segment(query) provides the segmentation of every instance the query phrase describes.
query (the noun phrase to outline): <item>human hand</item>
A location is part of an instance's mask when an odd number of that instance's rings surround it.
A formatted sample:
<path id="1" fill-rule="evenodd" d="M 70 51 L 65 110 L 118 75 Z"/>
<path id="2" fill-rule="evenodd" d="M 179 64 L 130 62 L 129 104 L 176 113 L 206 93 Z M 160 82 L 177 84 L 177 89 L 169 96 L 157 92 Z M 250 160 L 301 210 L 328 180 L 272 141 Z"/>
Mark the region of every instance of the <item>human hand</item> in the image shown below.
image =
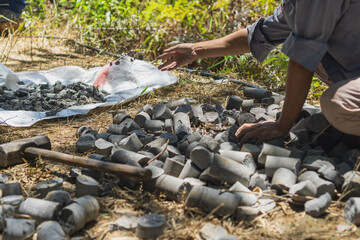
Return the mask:
<path id="1" fill-rule="evenodd" d="M 237 138 L 241 139 L 240 144 L 241 145 L 242 145 L 247 142 L 250 138 L 256 138 L 257 140 L 256 145 L 260 144 L 265 141 L 273 139 L 280 137 L 282 137 L 287 134 L 287 130 L 282 130 L 279 125 L 276 121 L 266 121 L 262 123 L 248 123 L 244 124 L 240 127 L 238 129 L 235 134 Z"/>
<path id="2" fill-rule="evenodd" d="M 195 51 L 194 44 L 192 43 L 186 43 L 182 44 L 179 44 L 163 51 L 165 52 L 159 56 L 158 55 L 158 59 L 167 59 L 169 60 L 160 66 L 159 65 L 159 70 L 163 71 L 167 71 L 172 70 L 183 65 L 185 65 L 194 61 L 198 59 L 199 58 L 196 53 Z"/>

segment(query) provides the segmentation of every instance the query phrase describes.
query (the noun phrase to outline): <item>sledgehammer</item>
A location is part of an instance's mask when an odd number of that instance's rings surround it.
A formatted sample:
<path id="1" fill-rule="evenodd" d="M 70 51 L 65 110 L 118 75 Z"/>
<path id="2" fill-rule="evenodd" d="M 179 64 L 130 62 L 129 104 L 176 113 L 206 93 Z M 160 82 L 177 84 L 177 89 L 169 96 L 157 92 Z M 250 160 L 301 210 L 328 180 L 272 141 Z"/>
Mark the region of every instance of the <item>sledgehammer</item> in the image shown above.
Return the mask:
<path id="1" fill-rule="evenodd" d="M 19 163 L 23 163 L 22 158 L 26 156 L 33 157 L 37 157 L 41 156 L 41 158 L 55 161 L 74 166 L 84 167 L 95 170 L 110 173 L 116 175 L 128 176 L 145 180 L 151 178 L 151 170 L 123 164 L 112 163 L 95 160 L 93 159 L 80 157 L 58 152 L 51 151 L 51 146 L 50 139 L 45 135 L 35 137 L 26 139 L 17 140 L 0 145 L 0 167 L 7 167 L 7 166 Z"/>

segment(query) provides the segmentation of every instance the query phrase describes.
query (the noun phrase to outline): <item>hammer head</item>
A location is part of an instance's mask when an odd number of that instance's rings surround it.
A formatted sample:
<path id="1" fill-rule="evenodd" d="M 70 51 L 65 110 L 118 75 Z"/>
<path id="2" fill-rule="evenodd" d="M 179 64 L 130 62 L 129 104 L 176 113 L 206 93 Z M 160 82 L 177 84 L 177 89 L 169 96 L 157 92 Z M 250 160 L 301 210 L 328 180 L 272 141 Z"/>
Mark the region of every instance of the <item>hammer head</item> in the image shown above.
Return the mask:
<path id="1" fill-rule="evenodd" d="M 50 140 L 46 135 L 42 135 L 36 137 L 25 139 L 16 140 L 11 142 L 0 145 L 0 167 L 6 167 L 10 165 L 21 163 L 23 163 L 22 157 L 23 158 L 24 157 L 23 153 L 26 148 L 29 147 L 34 147 L 46 149 L 51 150 L 51 145 Z"/>

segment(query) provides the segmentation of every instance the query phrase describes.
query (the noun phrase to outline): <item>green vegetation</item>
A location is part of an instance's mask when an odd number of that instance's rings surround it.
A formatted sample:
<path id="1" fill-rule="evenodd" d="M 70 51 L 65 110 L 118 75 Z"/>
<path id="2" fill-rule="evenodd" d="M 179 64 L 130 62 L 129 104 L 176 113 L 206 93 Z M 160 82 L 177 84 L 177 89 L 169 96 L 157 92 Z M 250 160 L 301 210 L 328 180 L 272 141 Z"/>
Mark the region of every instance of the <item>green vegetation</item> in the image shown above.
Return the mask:
<path id="1" fill-rule="evenodd" d="M 239 1 L 233 0 L 156 0 L 152 1 L 132 0 L 53 0 L 51 5 L 49 0 L 34 0 L 29 3 L 25 14 L 29 27 L 33 28 L 32 34 L 54 34 L 71 29 L 72 37 L 90 45 L 99 48 L 118 54 L 123 54 L 134 50 L 142 52 L 145 58 L 152 61 L 167 47 L 183 42 L 193 42 L 218 38 L 235 31 L 240 27 L 244 27 L 254 22 L 261 16 L 269 16 L 282 0 L 243 0 Z M 220 74 L 228 74 L 243 79 L 253 81 L 279 92 L 283 89 L 288 58 L 277 49 L 271 52 L 267 60 L 261 65 L 249 54 L 201 60 L 187 67 L 211 71 Z"/>

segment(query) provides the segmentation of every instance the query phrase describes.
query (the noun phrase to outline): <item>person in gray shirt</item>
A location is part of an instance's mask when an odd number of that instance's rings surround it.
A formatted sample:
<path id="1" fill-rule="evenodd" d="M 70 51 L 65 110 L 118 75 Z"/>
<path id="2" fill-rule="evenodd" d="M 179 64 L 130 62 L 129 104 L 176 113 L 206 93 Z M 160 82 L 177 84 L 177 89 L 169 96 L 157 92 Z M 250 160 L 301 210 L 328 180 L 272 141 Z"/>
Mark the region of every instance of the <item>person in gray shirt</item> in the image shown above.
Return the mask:
<path id="1" fill-rule="evenodd" d="M 360 0 L 283 0 L 281 5 L 274 11 L 273 15 L 265 19 L 261 18 L 255 23 L 248 27 L 221 38 L 204 42 L 180 44 L 165 50 L 158 58 L 168 60 L 158 68 L 162 71 L 171 70 L 201 58 L 241 54 L 251 52 L 256 59 L 262 61 L 267 57 L 268 53 L 278 45 L 283 44 L 281 51 L 290 58 L 287 71 L 285 100 L 282 113 L 279 120 L 253 124 L 242 124 L 235 135 L 241 139 L 240 144 L 244 143 L 251 138 L 258 138 L 258 145 L 264 141 L 280 137 L 286 136 L 293 125 L 303 106 L 310 88 L 314 73 L 330 87 L 323 93 L 320 101 L 322 110 L 325 116 L 332 125 L 343 132 L 360 136 L 360 27 L 356 25 L 360 23 Z"/>

